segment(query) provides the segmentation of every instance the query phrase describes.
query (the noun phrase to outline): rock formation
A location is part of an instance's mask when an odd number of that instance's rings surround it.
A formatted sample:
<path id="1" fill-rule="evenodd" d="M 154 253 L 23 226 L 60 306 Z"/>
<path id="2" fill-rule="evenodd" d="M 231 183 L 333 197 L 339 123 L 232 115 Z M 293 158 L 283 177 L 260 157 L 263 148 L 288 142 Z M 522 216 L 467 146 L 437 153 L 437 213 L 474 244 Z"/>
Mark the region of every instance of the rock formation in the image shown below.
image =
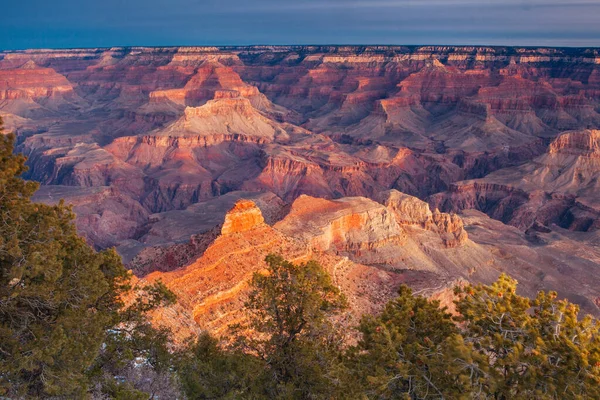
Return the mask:
<path id="1" fill-rule="evenodd" d="M 383 192 L 377 195 L 376 199 L 394 212 L 396 218 L 400 225 L 409 226 L 419 226 L 427 230 L 438 233 L 447 247 L 456 247 L 465 243 L 468 239 L 468 235 L 464 228 L 463 222 L 457 215 L 453 214 L 441 213 L 437 208 L 432 213 L 428 204 L 415 197 L 394 190 Z"/>
<path id="2" fill-rule="evenodd" d="M 451 306 L 451 288 L 459 282 L 491 282 L 503 271 L 520 279 L 523 293 L 532 296 L 543 285 L 582 305 L 587 312 L 599 313 L 594 301 L 600 293 L 592 282 L 600 282 L 600 274 L 585 271 L 600 260 L 600 254 L 597 250 L 565 259 L 566 249 L 580 249 L 588 246 L 569 237 L 569 233 L 539 232 L 524 233 L 473 210 L 464 214 L 465 222 L 458 216 L 439 213 L 438 221 L 425 203 L 398 192 L 388 192 L 380 195 L 389 201 L 389 206 L 384 206 L 366 198 L 346 198 L 330 200 L 301 196 L 294 203 L 286 216 L 272 226 L 265 223 L 259 208 L 251 200 L 238 200 L 226 215 L 219 235 L 211 240 L 197 260 L 170 272 L 155 272 L 145 277 L 144 281 L 161 280 L 179 296 L 180 302 L 173 309 L 159 311 L 157 315 L 179 313 L 193 318 L 167 322 L 182 337 L 190 333 L 190 325 L 217 333 L 224 333 L 228 326 L 244 317 L 240 309 L 252 274 L 264 268 L 264 256 L 270 252 L 276 252 L 297 263 L 318 258 L 350 301 L 352 317 L 348 322 L 353 324 L 362 313 L 376 311 L 390 298 L 400 283 L 411 284 L 418 292 L 442 299 Z M 449 248 L 444 238 L 445 232 L 456 232 L 459 226 L 463 233 L 460 246 Z M 476 241 L 467 239 L 463 227 L 471 232 Z M 556 265 L 557 269 L 546 269 L 547 264 Z M 410 210 L 407 217 L 397 211 Z"/>
<path id="3" fill-rule="evenodd" d="M 253 201 L 245 200 L 239 200 L 231 210 L 226 214 L 222 229 L 221 230 L 221 235 L 229 235 L 237 233 L 241 233 L 259 228 L 264 224 L 264 219 L 260 210 Z"/>
<path id="4" fill-rule="evenodd" d="M 241 306 L 252 274 L 264 268 L 264 257 L 271 252 L 278 252 L 294 262 L 302 262 L 317 257 L 330 272 L 336 284 L 346 289 L 355 316 L 378 309 L 393 293 L 400 280 L 391 273 L 356 264 L 346 258 L 324 253 L 316 253 L 305 243 L 299 240 L 285 235 L 262 222 L 262 214 L 252 201 L 240 200 L 225 217 L 224 228 L 219 236 L 211 243 L 197 260 L 182 268 L 166 273 L 155 272 L 147 276 L 143 281 L 152 281 L 160 279 L 178 295 L 178 304 L 168 309 L 159 311 L 155 316 L 158 323 L 165 323 L 162 316 L 177 313 L 181 316 L 181 320 L 165 322 L 176 332 L 177 338 L 181 339 L 194 332 L 190 327 L 198 326 L 202 329 L 208 329 L 216 334 L 224 333 L 228 325 L 242 319 Z"/>

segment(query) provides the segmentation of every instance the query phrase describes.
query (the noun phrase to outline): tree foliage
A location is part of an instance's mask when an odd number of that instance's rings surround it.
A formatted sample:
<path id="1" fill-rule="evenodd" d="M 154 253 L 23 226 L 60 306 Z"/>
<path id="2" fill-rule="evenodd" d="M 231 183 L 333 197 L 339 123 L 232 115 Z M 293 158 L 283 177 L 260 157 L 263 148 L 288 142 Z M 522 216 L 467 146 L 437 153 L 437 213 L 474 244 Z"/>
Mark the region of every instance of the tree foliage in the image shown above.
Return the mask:
<path id="1" fill-rule="evenodd" d="M 331 322 L 332 312 L 338 312 L 345 302 L 317 262 L 296 265 L 272 254 L 267 257 L 268 272 L 256 274 L 251 283 L 252 289 L 245 306 L 249 314 L 248 323 L 234 328 L 238 338 L 235 346 L 227 348 L 205 335 L 188 350 L 180 366 L 180 377 L 186 394 L 192 399 L 412 399 L 600 399 L 600 334 L 598 321 L 589 316 L 579 318 L 579 308 L 565 300 L 558 300 L 555 292 L 540 292 L 534 300 L 516 294 L 517 282 L 504 274 L 492 285 L 472 285 L 456 288 L 456 314 L 452 315 L 436 301 L 414 295 L 409 287 L 401 286 L 397 298 L 391 300 L 378 316 L 364 315 L 358 328 L 360 339 L 354 347 L 344 347 Z"/>
<path id="2" fill-rule="evenodd" d="M 414 399 L 429 398 L 462 398 L 467 394 L 479 389 L 480 379 L 484 378 L 486 366 L 469 345 L 465 343 L 450 314 L 440 307 L 439 301 L 430 301 L 421 296 L 415 297 L 407 286 L 402 286 L 399 290 L 399 296 L 388 303 L 379 317 L 366 316 L 362 319 L 359 329 L 362 334 L 362 339 L 357 347 L 358 355 L 356 359 L 358 379 L 362 379 L 370 397 L 387 399 L 406 398 Z"/>
<path id="3" fill-rule="evenodd" d="M 565 300 L 558 300 L 556 292 L 539 292 L 535 300 L 516 294 L 517 282 L 506 275 L 501 275 L 493 285 L 469 285 L 455 290 L 458 297 L 456 302 L 457 314 L 454 318 L 440 307 L 438 302 L 412 296 L 410 289 L 401 287 L 398 298 L 390 302 L 379 317 L 364 317 L 360 327 L 363 337 L 355 351 L 358 379 L 363 379 L 366 392 L 372 398 L 443 399 L 581 399 L 600 398 L 599 385 L 600 381 L 600 334 L 598 322 L 590 316 L 579 318 L 579 307 Z"/>
<path id="4" fill-rule="evenodd" d="M 517 281 L 503 274 L 493 285 L 471 285 L 455 290 L 461 298 L 457 301 L 458 321 L 463 327 L 463 334 L 478 352 L 487 356 L 487 362 L 492 366 L 490 379 L 486 391 L 490 397 L 500 399 L 523 398 L 550 399 L 577 399 L 600 398 L 600 326 L 597 320 L 588 315 L 579 319 L 579 307 L 565 300 L 558 300 L 556 292 L 539 292 L 534 300 L 516 294 Z"/>
<path id="5" fill-rule="evenodd" d="M 266 365 L 264 380 L 269 385 L 265 385 L 263 394 L 269 397 L 292 399 L 301 399 L 332 396 L 340 389 L 337 384 L 336 374 L 340 372 L 339 354 L 342 339 L 332 324 L 332 317 L 345 307 L 345 299 L 331 281 L 330 277 L 316 261 L 311 261 L 297 265 L 285 260 L 281 256 L 271 254 L 266 257 L 267 269 L 266 273 L 255 273 L 251 282 L 252 289 L 244 306 L 249 314 L 249 324 L 242 330 L 254 332 L 253 336 L 238 336 L 237 347 L 256 355 Z"/>
<path id="6" fill-rule="evenodd" d="M 203 332 L 197 340 L 189 344 L 187 348 L 180 352 L 177 365 L 179 377 L 183 391 L 191 399 L 240 399 L 261 398 L 256 393 L 260 391 L 257 376 L 264 368 L 264 364 L 255 356 L 241 352 L 231 351 L 220 346 L 218 340 Z"/>
<path id="7" fill-rule="evenodd" d="M 172 296 L 160 285 L 147 289 L 150 295 L 128 307 L 122 300 L 130 293 L 129 276 L 115 250 L 109 250 L 97 253 L 76 233 L 71 210 L 62 203 L 52 206 L 34 203 L 30 199 L 38 187 L 37 183 L 23 180 L 20 176 L 26 169 L 24 156 L 12 154 L 15 136 L 11 134 L 0 134 L 0 395 L 29 398 L 55 396 L 86 397 L 93 382 L 92 366 L 99 365 L 99 356 L 109 354 L 104 346 L 118 336 L 121 344 L 139 345 L 139 339 L 151 333 L 143 315 L 147 308 L 166 301 L 173 301 Z M 137 330 L 135 336 L 114 330 L 124 325 Z"/>

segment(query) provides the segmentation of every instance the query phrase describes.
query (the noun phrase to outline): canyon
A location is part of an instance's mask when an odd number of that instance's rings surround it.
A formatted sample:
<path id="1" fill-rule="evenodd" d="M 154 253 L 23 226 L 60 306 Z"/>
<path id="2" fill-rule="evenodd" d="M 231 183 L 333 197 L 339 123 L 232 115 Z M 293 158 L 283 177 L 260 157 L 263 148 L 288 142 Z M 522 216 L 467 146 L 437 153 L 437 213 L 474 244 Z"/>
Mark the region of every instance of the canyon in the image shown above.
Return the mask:
<path id="1" fill-rule="evenodd" d="M 73 205 L 78 230 L 97 250 L 114 246 L 140 281 L 161 280 L 177 294 L 180 302 L 156 315 L 156 321 L 176 328 L 181 338 L 203 328 L 219 333 L 242 316 L 239 311 L 252 274 L 264 268 L 263 258 L 274 251 L 297 263 L 317 258 L 349 299 L 353 322 L 363 313 L 377 312 L 402 282 L 451 306 L 451 288 L 464 281 L 490 283 L 503 271 L 517 278 L 524 294 L 533 295 L 540 289 L 553 290 L 579 304 L 585 312 L 600 316 L 600 50 L 580 48 L 451 47 L 439 46 L 254 46 L 29 50 L 0 52 L 0 113 L 6 129 L 17 134 L 17 150 L 28 156 L 26 178 L 42 183 L 34 200 L 52 204 L 62 199 Z"/>

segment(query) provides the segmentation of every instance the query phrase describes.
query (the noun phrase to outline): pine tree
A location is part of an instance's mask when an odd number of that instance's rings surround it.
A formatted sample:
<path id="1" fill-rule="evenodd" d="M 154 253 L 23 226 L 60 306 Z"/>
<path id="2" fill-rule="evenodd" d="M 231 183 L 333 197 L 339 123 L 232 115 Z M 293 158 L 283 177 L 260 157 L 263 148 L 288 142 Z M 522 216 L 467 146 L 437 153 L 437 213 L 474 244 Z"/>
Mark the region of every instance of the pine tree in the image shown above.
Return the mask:
<path id="1" fill-rule="evenodd" d="M 218 340 L 206 333 L 202 333 L 199 337 L 180 352 L 177 364 L 178 375 L 182 388 L 188 399 L 198 400 L 203 399 L 256 399 L 261 398 L 257 393 L 261 391 L 257 377 L 265 367 L 264 363 L 255 356 L 238 351 L 231 351 L 222 347 Z"/>
<path id="2" fill-rule="evenodd" d="M 487 356 L 487 363 L 492 366 L 492 376 L 487 390 L 491 398 L 500 399 L 524 398 L 547 399 L 577 399 L 600 398 L 600 326 L 597 320 L 588 315 L 579 320 L 579 307 L 565 300 L 558 300 L 556 292 L 539 292 L 534 300 L 516 294 L 517 281 L 503 274 L 493 285 L 471 285 L 455 290 L 461 298 L 457 301 L 458 321 L 463 327 L 463 333 L 481 354 Z"/>
<path id="3" fill-rule="evenodd" d="M 517 281 L 502 274 L 492 285 L 469 285 L 455 289 L 458 298 L 456 302 L 457 316 L 453 317 L 440 307 L 438 302 L 414 296 L 407 287 L 400 287 L 399 297 L 389 302 L 380 316 L 364 316 L 360 326 L 362 339 L 354 350 L 353 364 L 357 379 L 364 379 L 365 395 L 374 399 L 547 399 L 585 399 L 600 398 L 600 323 L 590 315 L 579 319 L 579 307 L 565 300 L 558 300 L 555 292 L 539 292 L 534 300 L 516 294 Z"/>
<path id="4" fill-rule="evenodd" d="M 298 265 L 285 260 L 280 256 L 272 254 L 266 257 L 267 273 L 256 273 L 251 282 L 252 289 L 245 305 L 249 319 L 249 324 L 235 329 L 238 333 L 237 348 L 254 355 L 261 361 L 264 367 L 258 378 L 259 395 L 269 398 L 296 399 L 319 398 L 345 398 L 349 393 L 342 385 L 343 366 L 341 358 L 341 346 L 343 339 L 332 323 L 332 318 L 345 307 L 345 300 L 331 281 L 330 277 L 316 261 L 311 261 Z M 250 337 L 242 333 L 252 332 Z"/>
<path id="5" fill-rule="evenodd" d="M 115 251 L 109 250 L 97 253 L 76 233 L 71 210 L 61 202 L 54 206 L 34 203 L 29 200 L 38 187 L 37 183 L 24 181 L 20 176 L 26 169 L 24 156 L 12 154 L 15 136 L 11 134 L 0 134 L 0 395 L 29 398 L 55 396 L 86 397 L 90 387 L 90 369 L 96 362 L 111 329 L 129 324 L 143 325 L 139 306 L 125 307 L 122 300 L 129 291 L 129 275 Z M 172 301 L 172 297 L 164 295 L 165 291 L 158 287 L 161 294 L 151 300 L 135 304 L 156 304 L 165 300 Z M 131 336 L 123 334 L 121 338 L 131 341 Z"/>
<path id="6" fill-rule="evenodd" d="M 471 394 L 480 390 L 481 383 L 487 377 L 487 367 L 480 356 L 464 341 L 452 319 L 451 315 L 441 308 L 438 301 L 431 301 L 421 296 L 413 296 L 411 289 L 406 286 L 401 286 L 396 299 L 390 301 L 379 316 L 365 316 L 362 320 L 359 329 L 362 334 L 362 339 L 354 350 L 357 379 L 363 379 L 369 398 L 386 399 L 453 399 L 470 398 Z"/>

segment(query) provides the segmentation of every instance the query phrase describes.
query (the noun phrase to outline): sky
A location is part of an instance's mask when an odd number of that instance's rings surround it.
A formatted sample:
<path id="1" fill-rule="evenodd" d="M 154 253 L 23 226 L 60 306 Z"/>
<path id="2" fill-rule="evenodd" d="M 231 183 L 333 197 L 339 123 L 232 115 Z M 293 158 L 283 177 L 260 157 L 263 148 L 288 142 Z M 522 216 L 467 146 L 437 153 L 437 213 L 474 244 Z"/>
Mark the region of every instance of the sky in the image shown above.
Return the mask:
<path id="1" fill-rule="evenodd" d="M 122 46 L 300 44 L 397 44 L 401 45 L 446 44 L 600 47 L 600 0 L 319 0 L 66 0 L 0 0 L 0 49 L 101 47 Z"/>

